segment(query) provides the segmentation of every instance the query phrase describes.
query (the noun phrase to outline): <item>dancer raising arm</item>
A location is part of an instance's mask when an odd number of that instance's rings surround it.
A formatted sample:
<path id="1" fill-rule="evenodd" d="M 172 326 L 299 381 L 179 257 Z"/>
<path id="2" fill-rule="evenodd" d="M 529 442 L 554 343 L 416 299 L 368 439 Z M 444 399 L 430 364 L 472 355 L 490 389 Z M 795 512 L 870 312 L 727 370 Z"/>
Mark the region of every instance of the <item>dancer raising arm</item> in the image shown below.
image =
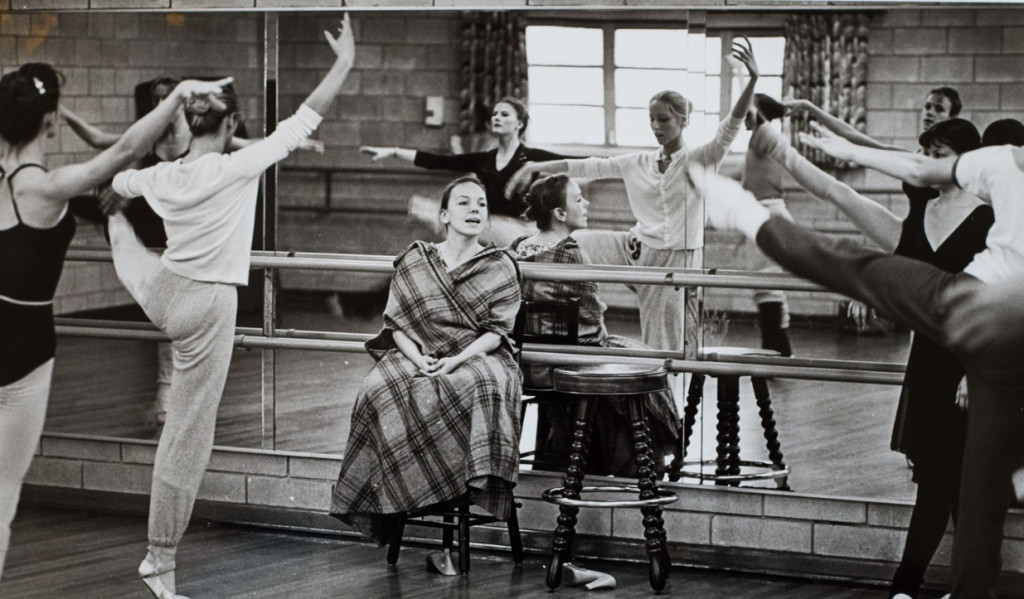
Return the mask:
<path id="1" fill-rule="evenodd" d="M 59 76 L 50 64 L 28 63 L 0 78 L 0 181 L 7 180 L 0 188 L 0 356 L 0 477 L 0 575 L 2 569 L 22 480 L 29 466 L 43 426 L 50 385 L 56 341 L 53 319 L 53 297 L 62 269 L 65 254 L 75 231 L 75 221 L 67 209 L 69 199 L 96 187 L 145 153 L 186 101 L 195 95 L 217 91 L 227 80 L 207 83 L 188 81 L 177 86 L 166 105 L 133 124 L 113 146 L 88 161 L 46 171 L 46 140 L 56 135 L 60 90 Z"/>
<path id="2" fill-rule="evenodd" d="M 537 174 L 567 173 L 573 179 L 619 179 L 623 181 L 630 206 L 637 222 L 629 232 L 581 230 L 576 236 L 582 250 L 597 264 L 606 264 L 670 268 L 700 268 L 702 264 L 705 201 L 713 202 L 715 198 L 702 196 L 690 183 L 686 170 L 694 166 L 711 171 L 717 170 L 746 117 L 759 72 L 749 41 L 743 38 L 744 42 L 733 42 L 732 56 L 746 66 L 749 80 L 730 113 L 720 124 L 714 139 L 702 146 L 688 149 L 683 142 L 683 131 L 689 121 L 691 102 L 676 92 L 664 91 L 654 95 L 649 104 L 650 127 L 661 149 L 624 154 L 612 157 L 565 160 L 528 164 L 515 174 L 506 189 L 507 195 L 524 191 Z M 641 285 L 635 289 L 638 296 L 642 341 L 649 346 L 659 350 L 682 351 L 684 336 L 684 293 L 673 286 Z"/>
<path id="3" fill-rule="evenodd" d="M 965 368 L 954 353 L 924 336 L 915 334 L 910 350 L 893 433 L 892 448 L 904 452 L 912 463 L 918 488 L 901 561 L 889 588 L 892 599 L 911 599 L 919 594 L 927 568 L 944 535 L 951 516 L 956 517 L 967 414 L 957 404 L 958 394 Z M 912 199 L 909 214 L 902 222 L 893 214 L 817 168 L 797 153 L 777 131 L 759 131 L 750 143 L 785 167 L 803 187 L 840 208 L 885 250 L 927 262 L 947 272 L 960 272 L 984 246 L 993 218 L 992 207 L 954 185 L 942 186 L 937 200 Z M 961 154 L 979 147 L 982 138 L 971 122 L 957 118 L 939 122 L 919 137 L 920 144 L 932 158 Z"/>
<path id="4" fill-rule="evenodd" d="M 212 448 L 216 415 L 231 359 L 237 304 L 236 286 L 247 284 L 254 215 L 260 176 L 266 168 L 283 159 L 316 129 L 353 65 L 354 47 L 351 25 L 346 14 L 337 37 L 324 33 L 336 59 L 329 71 L 292 117 L 281 122 L 274 134 L 232 154 L 224 154 L 239 122 L 238 98 L 230 88 L 206 101 L 189 102 L 185 112 L 192 135 L 191 151 L 183 158 L 138 171 L 125 171 L 114 177 L 113 190 L 125 197 L 142 196 L 165 222 L 168 246 L 161 256 L 144 248 L 121 213 L 111 217 L 109 227 L 118 277 L 154 323 L 171 339 L 174 356 L 174 373 L 168 400 L 167 422 L 161 435 L 154 464 L 149 521 L 149 551 L 138 572 L 158 599 L 177 598 L 174 575 L 176 550 L 187 524 Z"/>
<path id="5" fill-rule="evenodd" d="M 528 147 L 522 143 L 530 119 L 526 104 L 517 98 L 505 97 L 494 104 L 489 130 L 497 142 L 497 147 L 488 151 L 447 155 L 396 147 L 361 146 L 360 151 L 378 161 L 389 157 L 411 162 L 420 168 L 438 169 L 475 174 L 482 182 L 486 191 L 491 223 L 483 238 L 504 247 L 517 236 L 536 231 L 528 223 L 520 219 L 526 207 L 521 194 L 505 195 L 505 187 L 511 177 L 525 164 L 531 162 L 557 160 L 565 157 L 545 150 Z M 415 195 L 409 209 L 410 213 L 439 232 L 436 228 L 437 204 Z"/>
<path id="6" fill-rule="evenodd" d="M 1024 305 L 1019 298 L 1024 279 L 1024 209 L 1018 194 L 1024 183 L 1024 149 L 1010 146 L 983 148 L 958 157 L 935 159 L 905 152 L 884 151 L 857 146 L 825 132 L 821 138 L 804 137 L 804 142 L 843 160 L 850 160 L 919 186 L 955 183 L 993 206 L 995 221 L 987 237 L 986 246 L 961 273 L 947 273 L 926 263 L 848 243 L 844 245 L 768 212 L 733 182 L 705 173 L 694 173 L 703 188 L 720 200 L 709 211 L 709 225 L 724 229 L 739 229 L 786 269 L 836 291 L 868 303 L 890 317 L 954 351 L 964 365 L 971 397 L 952 561 L 954 599 L 994 597 L 1006 513 L 1012 496 L 1014 471 L 1019 474 L 1024 458 L 1024 374 L 1020 363 L 1024 354 Z"/>

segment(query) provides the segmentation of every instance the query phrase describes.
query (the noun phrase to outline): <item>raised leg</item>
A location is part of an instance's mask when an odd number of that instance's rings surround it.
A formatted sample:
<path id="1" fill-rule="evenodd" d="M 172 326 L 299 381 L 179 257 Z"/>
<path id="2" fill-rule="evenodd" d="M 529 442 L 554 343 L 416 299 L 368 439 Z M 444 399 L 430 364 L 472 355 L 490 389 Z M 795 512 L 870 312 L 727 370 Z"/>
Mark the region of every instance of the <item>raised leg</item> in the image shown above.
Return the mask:
<path id="1" fill-rule="evenodd" d="M 645 547 L 650 561 L 649 578 L 653 590 L 660 591 L 664 588 L 671 565 L 667 550 L 667 537 L 662 516 L 662 510 L 660 506 L 641 508 L 646 540 Z M 638 473 L 638 483 L 640 500 L 654 498 L 657 492 L 657 483 L 647 424 L 642 401 L 630 401 L 631 426 L 633 430 L 634 450 Z"/>
<path id="2" fill-rule="evenodd" d="M 760 377 L 750 377 L 759 411 L 761 422 L 770 460 L 775 470 L 784 470 L 785 466 L 780 442 L 770 398 L 770 394 L 766 379 Z M 787 477 L 776 478 L 776 483 L 779 489 L 790 490 Z"/>
<path id="3" fill-rule="evenodd" d="M 579 499 L 586 466 L 586 460 L 589 444 L 589 424 L 593 410 L 591 400 L 584 397 L 579 400 L 576 411 L 575 429 L 570 449 L 569 463 L 564 480 L 564 498 Z M 547 585 L 552 591 L 561 584 L 563 563 L 572 562 L 572 546 L 579 507 L 559 506 L 559 515 L 553 545 L 553 558 L 547 574 Z"/>

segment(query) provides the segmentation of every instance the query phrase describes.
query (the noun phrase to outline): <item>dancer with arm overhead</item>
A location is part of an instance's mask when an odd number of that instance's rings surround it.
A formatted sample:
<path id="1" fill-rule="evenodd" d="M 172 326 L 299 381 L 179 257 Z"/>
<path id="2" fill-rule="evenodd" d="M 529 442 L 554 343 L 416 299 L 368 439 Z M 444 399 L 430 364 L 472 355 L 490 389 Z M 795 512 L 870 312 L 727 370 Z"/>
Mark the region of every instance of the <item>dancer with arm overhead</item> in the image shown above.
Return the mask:
<path id="1" fill-rule="evenodd" d="M 509 339 L 520 304 L 520 275 L 515 261 L 507 251 L 479 243 L 487 224 L 488 208 L 483 184 L 472 174 L 453 180 L 442 193 L 439 219 L 448 235 L 438 244 L 416 241 L 397 258 L 381 333 L 365 345 L 376 362 L 363 381 L 353 410 L 351 427 L 330 513 L 382 545 L 401 534 L 402 514 L 439 504 L 468 501 L 503 521 L 512 515 L 512 493 L 518 474 L 521 388 L 520 375 Z M 430 564 L 442 574 L 457 574 L 448 550 L 430 556 Z"/>
<path id="2" fill-rule="evenodd" d="M 714 197 L 705 197 L 690 184 L 687 169 L 696 167 L 713 171 L 717 170 L 746 117 L 759 73 L 748 39 L 743 42 L 733 42 L 732 56 L 746 66 L 749 80 L 729 114 L 720 124 L 714 139 L 704 145 L 689 149 L 683 142 L 683 131 L 689 120 L 692 103 L 675 91 L 663 91 L 652 97 L 649 106 L 650 126 L 660 149 L 610 157 L 535 163 L 527 165 L 514 175 L 507 188 L 509 194 L 524 191 L 537 174 L 567 173 L 573 179 L 620 179 L 624 183 L 628 200 L 637 223 L 629 232 L 582 230 L 575 236 L 583 251 L 597 264 L 699 269 L 702 265 L 705 202 L 714 202 Z M 681 289 L 660 285 L 641 285 L 634 288 L 638 296 L 642 341 L 651 348 L 682 352 L 684 339 L 684 295 Z"/>
<path id="3" fill-rule="evenodd" d="M 1024 462 L 1024 306 L 1019 297 L 1024 280 L 1024 205 L 1019 200 L 1019 190 L 1024 184 L 1024 149 L 1008 146 L 982 148 L 957 157 L 936 159 L 909 153 L 862 148 L 823 131 L 821 138 L 801 137 L 804 142 L 839 159 L 853 161 L 918 186 L 956 184 L 992 206 L 995 218 L 983 249 L 961 273 L 948 273 L 924 262 L 849 243 L 838 242 L 770 213 L 735 183 L 701 171 L 693 174 L 699 185 L 719 199 L 709 211 L 709 224 L 717 228 L 741 230 L 787 270 L 878 308 L 880 312 L 951 350 L 962 362 L 971 394 L 952 559 L 954 599 L 992 598 L 999 571 L 1004 522 L 1014 489 L 1014 477 Z"/>
<path id="4" fill-rule="evenodd" d="M 901 561 L 889 590 L 893 599 L 908 599 L 918 596 L 927 568 L 944 535 L 951 515 L 955 523 L 967 415 L 957 406 L 958 388 L 964 376 L 963 365 L 954 353 L 926 337 L 915 334 L 910 350 L 893 433 L 892 449 L 904 452 L 912 463 L 918 488 Z M 757 133 L 751 143 L 787 169 L 801 185 L 842 210 L 885 250 L 927 262 L 947 272 L 960 272 L 983 247 L 993 219 L 992 207 L 953 185 L 941 185 L 937 200 L 912 199 L 909 214 L 901 223 L 894 214 L 818 169 L 795 151 L 778 132 L 770 131 Z M 981 136 L 970 121 L 952 118 L 932 126 L 918 140 L 932 158 L 963 154 L 980 146 Z"/>
<path id="5" fill-rule="evenodd" d="M 526 197 L 528 204 L 528 216 L 537 222 L 540 233 L 515 239 L 510 248 L 518 260 L 527 262 L 581 264 L 590 262 L 573 236 L 587 228 L 587 202 L 578 185 L 563 173 L 540 179 L 533 183 Z M 562 302 L 574 299 L 579 302 L 578 340 L 581 345 L 635 349 L 649 349 L 647 345 L 629 338 L 609 334 L 604 323 L 604 313 L 607 307 L 598 296 L 598 284 L 593 282 L 568 282 L 531 280 L 523 282 L 523 298 L 527 301 Z M 588 472 L 601 475 L 636 476 L 632 447 L 633 443 L 628 404 L 617 400 L 600 401 L 595 419 L 594 437 L 598 441 L 590 450 Z M 661 475 L 678 448 L 680 421 L 672 395 L 668 390 L 646 396 L 644 400 L 650 428 L 655 467 Z M 555 426 L 546 431 L 538 430 L 539 445 L 564 445 L 564 439 L 553 438 L 559 428 Z M 528 322 L 526 326 L 542 329 L 532 332 L 543 333 L 557 325 L 552 322 L 542 320 L 536 323 Z M 550 367 L 540 366 L 541 374 L 550 377 Z"/>
<path id="6" fill-rule="evenodd" d="M 510 178 L 524 165 L 531 162 L 557 160 L 565 157 L 542 149 L 528 147 L 522 143 L 529 121 L 527 105 L 517 98 L 505 97 L 494 104 L 489 130 L 497 142 L 497 147 L 488 151 L 448 155 L 397 147 L 364 146 L 359 150 L 376 161 L 388 158 L 396 158 L 426 169 L 473 173 L 481 180 L 486 190 L 491 222 L 484 239 L 506 247 L 513 238 L 536 231 L 530 224 L 520 218 L 526 207 L 520 194 L 513 194 L 506 197 L 505 188 Z M 437 204 L 415 195 L 409 211 L 412 215 L 430 226 L 438 233 L 436 222 Z"/>
<path id="7" fill-rule="evenodd" d="M 0 77 L 0 265 L 0 380 L 0 493 L 0 574 L 23 478 L 29 466 L 43 426 L 49 392 L 56 342 L 52 301 L 63 266 L 65 253 L 75 232 L 75 222 L 68 210 L 68 200 L 100 185 L 125 166 L 142 156 L 173 118 L 177 109 L 192 96 L 218 90 L 225 81 L 206 83 L 187 81 L 176 87 L 170 102 L 130 127 L 113 146 L 86 162 L 68 165 L 49 171 L 45 167 L 47 140 L 56 136 L 61 79 L 50 64 L 28 63 Z"/>
<path id="8" fill-rule="evenodd" d="M 149 551 L 138 572 L 156 598 L 177 598 L 174 572 L 177 547 L 186 527 L 212 448 L 217 411 L 231 359 L 237 304 L 237 287 L 247 283 L 254 216 L 260 176 L 270 166 L 283 159 L 317 128 L 353 65 L 354 47 L 351 25 L 346 14 L 337 37 L 324 33 L 337 60 L 292 117 L 281 122 L 273 134 L 237 152 L 225 154 L 239 121 L 237 94 L 230 88 L 206 101 L 192 101 L 184 111 L 192 134 L 191 149 L 186 157 L 145 169 L 121 172 L 113 180 L 113 190 L 125 197 L 142 196 L 165 222 L 168 248 L 160 255 L 145 249 L 122 214 L 111 216 L 109 226 L 118 277 L 151 319 L 172 341 L 174 365 L 167 418 L 158 446 L 154 465 L 149 521 Z"/>

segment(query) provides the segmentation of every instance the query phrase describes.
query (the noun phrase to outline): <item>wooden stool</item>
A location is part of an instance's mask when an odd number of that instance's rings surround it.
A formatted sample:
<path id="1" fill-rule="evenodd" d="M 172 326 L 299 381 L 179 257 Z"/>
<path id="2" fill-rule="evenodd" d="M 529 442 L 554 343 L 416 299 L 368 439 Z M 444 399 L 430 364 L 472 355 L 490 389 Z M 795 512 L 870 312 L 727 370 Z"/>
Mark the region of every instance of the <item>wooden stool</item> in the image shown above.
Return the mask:
<path id="1" fill-rule="evenodd" d="M 554 390 L 578 397 L 575 415 L 575 425 L 563 487 L 548 489 L 542 495 L 542 499 L 559 505 L 560 512 L 553 545 L 553 558 L 547 574 L 547 585 L 552 591 L 561 584 L 562 565 L 572 561 L 572 545 L 579 507 L 638 507 L 643 515 L 651 587 L 657 592 L 663 589 L 672 564 L 668 553 L 661 506 L 678 500 L 677 494 L 658 489 L 645 412 L 641 398 L 647 394 L 669 389 L 665 369 L 611 364 L 606 365 L 558 368 L 553 371 Z M 603 396 L 620 396 L 628 398 L 639 484 L 635 487 L 607 486 L 583 487 L 594 402 Z M 638 493 L 638 499 L 609 500 L 603 499 L 581 499 L 581 493 Z"/>
<path id="2" fill-rule="evenodd" d="M 789 490 L 788 481 L 789 467 L 785 465 L 774 418 L 768 386 L 765 378 L 752 376 L 751 381 L 760 416 L 770 461 L 741 460 L 739 453 L 739 375 L 718 375 L 717 398 L 718 417 L 717 456 L 715 460 L 685 461 L 685 456 L 703 394 L 705 375 L 694 373 L 687 394 L 683 421 L 684 429 L 682 450 L 670 467 L 670 480 L 675 481 L 682 477 L 689 477 L 715 481 L 716 485 L 739 486 L 742 481 L 774 478 L 778 489 Z M 701 353 L 701 359 L 714 359 L 718 356 L 779 356 L 778 351 L 735 347 L 705 347 Z M 713 464 L 717 467 L 714 474 L 705 474 L 704 466 Z M 697 472 L 685 470 L 686 465 L 697 465 Z"/>

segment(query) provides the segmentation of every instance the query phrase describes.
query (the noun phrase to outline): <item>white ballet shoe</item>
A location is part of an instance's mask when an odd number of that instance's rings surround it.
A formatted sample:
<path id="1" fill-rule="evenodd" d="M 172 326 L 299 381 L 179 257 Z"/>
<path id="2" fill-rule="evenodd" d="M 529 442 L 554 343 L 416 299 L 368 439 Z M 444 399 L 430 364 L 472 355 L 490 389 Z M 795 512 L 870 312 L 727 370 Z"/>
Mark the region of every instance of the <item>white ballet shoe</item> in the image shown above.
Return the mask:
<path id="1" fill-rule="evenodd" d="M 1012 477 L 1012 482 L 1016 499 L 1019 504 L 1024 505 L 1024 467 L 1015 471 Z"/>
<path id="2" fill-rule="evenodd" d="M 904 593 L 898 593 L 895 595 L 890 599 L 913 599 L 911 596 Z"/>
<path id="3" fill-rule="evenodd" d="M 175 590 L 174 567 L 166 568 L 159 568 L 153 555 L 149 552 L 138 568 L 138 572 L 143 582 L 154 596 L 157 599 L 188 599 L 188 597 L 176 594 Z"/>
<path id="4" fill-rule="evenodd" d="M 585 589 L 589 590 L 612 589 L 616 588 L 616 579 L 608 573 L 582 568 L 570 563 L 563 564 L 563 579 L 566 585 L 570 586 L 583 585 Z"/>
<path id="5" fill-rule="evenodd" d="M 457 576 L 459 573 L 452 563 L 450 548 L 443 551 L 429 554 L 426 559 L 427 568 L 446 576 Z"/>

